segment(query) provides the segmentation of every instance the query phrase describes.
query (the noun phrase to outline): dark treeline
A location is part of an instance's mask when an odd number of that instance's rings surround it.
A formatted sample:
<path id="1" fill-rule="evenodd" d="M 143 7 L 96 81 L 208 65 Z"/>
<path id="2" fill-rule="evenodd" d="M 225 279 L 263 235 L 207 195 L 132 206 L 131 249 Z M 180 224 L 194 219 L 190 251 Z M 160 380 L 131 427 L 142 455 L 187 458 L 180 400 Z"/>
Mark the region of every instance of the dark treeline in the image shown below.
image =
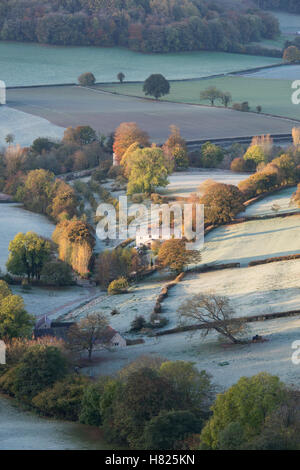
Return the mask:
<path id="1" fill-rule="evenodd" d="M 237 52 L 247 52 L 242 45 L 265 38 L 273 38 L 280 32 L 277 20 L 271 15 L 256 8 L 239 10 L 228 7 L 224 10 L 224 6 L 210 0 L 0 0 L 0 39 L 5 40 L 28 41 L 59 45 L 125 46 L 133 50 L 145 52 L 159 52 L 205 50 L 215 50 Z"/>
<path id="2" fill-rule="evenodd" d="M 283 10 L 292 13 L 300 13 L 300 5 L 299 0 L 254 0 L 255 2 L 260 8 L 265 9 Z"/>

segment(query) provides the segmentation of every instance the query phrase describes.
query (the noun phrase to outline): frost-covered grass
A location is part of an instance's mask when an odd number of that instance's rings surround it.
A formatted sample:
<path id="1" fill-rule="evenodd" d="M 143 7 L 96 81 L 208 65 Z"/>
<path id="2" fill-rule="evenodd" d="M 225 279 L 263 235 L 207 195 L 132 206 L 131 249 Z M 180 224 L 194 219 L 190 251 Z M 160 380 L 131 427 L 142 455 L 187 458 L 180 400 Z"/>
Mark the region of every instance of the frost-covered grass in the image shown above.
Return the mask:
<path id="1" fill-rule="evenodd" d="M 164 190 L 160 191 L 171 196 L 180 196 L 184 197 L 188 196 L 192 193 L 197 192 L 200 184 L 209 179 L 219 182 L 236 185 L 241 181 L 249 177 L 249 173 L 234 173 L 228 170 L 202 170 L 181 172 L 170 175 L 168 179 L 170 184 Z"/>
<path id="2" fill-rule="evenodd" d="M 158 295 L 163 285 L 160 280 L 154 280 L 148 279 L 132 287 L 129 293 L 126 294 L 110 296 L 104 293 L 94 300 L 82 308 L 76 309 L 71 313 L 67 315 L 62 319 L 65 321 L 76 321 L 90 313 L 101 311 L 106 314 L 111 326 L 121 333 L 125 333 L 129 331 L 131 323 L 136 316 L 141 315 L 145 317 L 146 321 L 149 321 L 152 312 Z M 113 309 L 117 309 L 120 314 L 112 316 L 111 313 Z"/>
<path id="3" fill-rule="evenodd" d="M 67 313 L 71 310 L 77 308 L 82 304 L 98 294 L 99 290 L 95 288 L 88 288 L 75 286 L 64 288 L 54 289 L 56 288 L 38 287 L 33 286 L 30 290 L 24 291 L 21 286 L 13 286 L 12 289 L 14 294 L 23 296 L 26 310 L 31 314 L 37 317 L 44 315 L 48 315 L 52 320 L 62 315 Z"/>
<path id="4" fill-rule="evenodd" d="M 5 106 L 0 106 L 0 145 L 6 145 L 5 138 L 8 134 L 13 134 L 15 137 L 14 143 L 23 146 L 30 146 L 35 139 L 39 137 L 47 137 L 55 140 L 63 138 L 64 128 L 55 125 L 43 118 L 36 116 Z"/>
<path id="5" fill-rule="evenodd" d="M 0 218 L 1 222 L 0 227 L 0 267 L 2 271 L 5 271 L 5 265 L 8 258 L 8 250 L 9 242 L 14 238 L 17 233 L 22 232 L 24 233 L 30 231 L 36 232 L 37 234 L 47 238 L 51 238 L 55 226 L 47 218 L 43 216 L 23 209 L 19 204 L 5 203 L 0 203 Z"/>
<path id="6" fill-rule="evenodd" d="M 264 371 L 278 376 L 289 385 L 300 386 L 299 366 L 293 365 L 291 358 L 293 351 L 291 347 L 293 342 L 300 339 L 300 318 L 290 318 L 251 324 L 251 329 L 248 333 L 249 337 L 259 334 L 269 341 L 257 344 L 233 345 L 225 345 L 213 334 L 205 339 L 201 338 L 200 333 L 196 332 L 193 336 L 185 333 L 161 337 L 157 339 L 147 339 L 145 344 L 118 349 L 113 352 L 101 352 L 102 363 L 94 368 L 88 368 L 88 373 L 92 375 L 110 374 L 115 372 L 140 356 L 147 354 L 153 356 L 161 357 L 171 360 L 181 360 L 192 361 L 199 370 L 205 370 L 211 374 L 213 382 L 222 390 L 237 382 L 241 376 L 251 376 Z"/>
<path id="7" fill-rule="evenodd" d="M 204 264 L 219 264 L 237 262 L 244 266 L 253 261 L 278 256 L 284 256 L 294 254 L 300 252 L 300 215 L 270 219 L 250 221 L 245 223 L 222 226 L 214 230 L 206 236 L 201 262 Z"/>
<path id="8" fill-rule="evenodd" d="M 147 54 L 135 52 L 119 47 L 82 47 L 56 46 L 28 43 L 7 42 L 1 41 L 0 48 L 1 79 L 6 81 L 7 86 L 16 86 L 67 83 L 74 83 L 82 72 L 92 69 L 98 82 L 108 82 L 117 81 L 117 75 L 121 70 L 126 76 L 126 80 L 138 80 L 143 81 L 152 73 L 161 73 L 169 79 L 198 77 L 267 65 L 277 63 L 278 59 L 267 57 L 206 51 L 192 52 Z"/>
<path id="9" fill-rule="evenodd" d="M 300 260 L 292 260 L 262 265 L 246 268 L 228 269 L 219 271 L 204 273 L 190 273 L 179 283 L 169 291 L 169 297 L 164 301 L 163 308 L 164 314 L 170 321 L 168 327 L 175 327 L 178 321 L 176 312 L 180 304 L 189 298 L 197 294 L 208 293 L 212 292 L 229 298 L 234 309 L 237 317 L 258 315 L 281 312 L 291 311 L 300 309 Z"/>
<path id="10" fill-rule="evenodd" d="M 77 423 L 65 422 L 39 416 L 16 407 L 14 401 L 0 395 L 0 413 L 1 417 L 0 426 L 1 441 L 0 442 L 0 450 L 93 450 L 108 449 L 111 447 L 104 442 L 100 432 L 98 433 L 96 428 L 91 428 L 88 432 L 86 427 Z"/>
<path id="11" fill-rule="evenodd" d="M 239 217 L 248 216 L 261 216 L 284 213 L 295 213 L 300 211 L 300 208 L 292 201 L 292 197 L 295 192 L 297 188 L 293 186 L 292 188 L 288 188 L 281 191 L 272 195 L 268 196 L 261 200 L 251 205 L 249 205 L 243 213 L 239 214 Z"/>

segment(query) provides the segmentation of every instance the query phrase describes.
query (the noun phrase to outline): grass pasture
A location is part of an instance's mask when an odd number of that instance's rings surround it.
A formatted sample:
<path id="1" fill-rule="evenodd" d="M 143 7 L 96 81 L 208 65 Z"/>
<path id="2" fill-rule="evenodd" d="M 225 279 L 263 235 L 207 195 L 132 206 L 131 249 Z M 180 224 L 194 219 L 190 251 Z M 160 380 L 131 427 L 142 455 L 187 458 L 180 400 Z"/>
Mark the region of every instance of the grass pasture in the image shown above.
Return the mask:
<path id="1" fill-rule="evenodd" d="M 233 102 L 237 102 L 248 101 L 252 110 L 256 110 L 256 106 L 261 105 L 264 113 L 297 119 L 300 119 L 300 110 L 298 106 L 292 104 L 291 98 L 292 92 L 291 87 L 293 80 L 267 79 L 256 78 L 241 76 L 229 76 L 211 79 L 186 81 L 175 81 L 171 83 L 171 90 L 170 94 L 162 98 L 167 101 L 172 101 L 180 103 L 201 104 L 209 104 L 209 102 L 200 102 L 200 92 L 209 87 L 214 86 L 223 91 L 228 91 L 232 94 Z M 125 83 L 121 85 L 100 85 L 101 90 L 127 95 L 144 97 L 143 89 L 143 84 L 129 84 Z M 269 69 L 267 73 L 274 71 L 276 72 L 281 69 Z M 295 74 L 295 79 L 297 78 L 297 74 Z"/>

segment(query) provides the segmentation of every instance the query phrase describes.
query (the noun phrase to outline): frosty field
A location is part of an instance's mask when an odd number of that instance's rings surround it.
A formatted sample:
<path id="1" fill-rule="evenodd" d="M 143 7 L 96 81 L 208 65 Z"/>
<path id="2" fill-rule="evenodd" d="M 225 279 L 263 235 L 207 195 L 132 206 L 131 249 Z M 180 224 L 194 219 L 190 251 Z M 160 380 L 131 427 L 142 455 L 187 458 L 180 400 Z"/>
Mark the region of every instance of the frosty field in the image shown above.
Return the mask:
<path id="1" fill-rule="evenodd" d="M 52 321 L 64 313 L 67 313 L 71 310 L 79 307 L 83 303 L 98 295 L 98 289 L 88 288 L 75 286 L 57 289 L 51 288 L 35 287 L 34 285 L 29 291 L 25 291 L 19 286 L 12 286 L 12 290 L 15 295 L 21 295 L 24 300 L 26 310 L 31 314 L 37 317 L 40 317 L 46 314 Z"/>
<path id="2" fill-rule="evenodd" d="M 186 197 L 193 193 L 198 191 L 200 184 L 209 179 L 227 184 L 238 185 L 239 182 L 249 177 L 249 173 L 236 173 L 226 170 L 196 170 L 198 171 L 181 172 L 170 175 L 168 179 L 170 183 L 166 188 L 161 191 L 163 194 L 167 194 L 171 196 Z"/>
<path id="3" fill-rule="evenodd" d="M 300 253 L 300 215 L 294 215 L 294 216 L 274 218 L 273 219 L 249 221 L 244 223 L 225 226 L 220 227 L 214 230 L 206 236 L 204 249 L 202 253 L 202 258 L 201 263 L 206 264 L 218 264 L 238 262 L 244 267 L 250 262 L 256 260 L 279 256 L 283 256 Z"/>
<path id="4" fill-rule="evenodd" d="M 196 333 L 192 336 L 186 333 L 178 334 L 147 340 L 145 344 L 116 350 L 112 353 L 107 351 L 101 352 L 101 365 L 88 369 L 88 373 L 95 376 L 114 373 L 127 364 L 142 355 L 148 355 L 160 357 L 172 360 L 183 360 L 193 362 L 199 370 L 205 370 L 212 375 L 212 379 L 220 392 L 235 383 L 243 376 L 251 376 L 264 371 L 274 375 L 278 375 L 280 379 L 290 385 L 300 386 L 299 366 L 295 366 L 291 360 L 293 351 L 291 347 L 293 342 L 300 339 L 300 318 L 290 318 L 252 324 L 249 334 L 251 337 L 256 334 L 262 335 L 268 341 L 264 343 L 233 346 L 226 346 L 213 334 L 205 339 L 201 338 L 200 334 Z"/>
<path id="5" fill-rule="evenodd" d="M 51 238 L 55 226 L 45 217 L 41 215 L 33 213 L 23 209 L 19 204 L 5 203 L 0 203 L 0 217 L 1 221 L 0 228 L 0 268 L 4 273 L 6 270 L 5 265 L 8 258 L 8 250 L 9 242 L 20 232 L 24 233 L 30 231 L 36 232 L 38 234 L 47 238 Z"/>
<path id="6" fill-rule="evenodd" d="M 131 322 L 134 320 L 135 316 L 142 315 L 148 320 L 149 320 L 158 295 L 163 285 L 162 281 L 149 279 L 133 286 L 129 293 L 121 295 L 110 296 L 105 293 L 99 294 L 98 298 L 92 301 L 84 307 L 76 309 L 69 314 L 63 317 L 63 321 L 76 321 L 90 313 L 101 311 L 105 313 L 111 326 L 121 333 L 125 333 L 129 331 Z M 111 316 L 112 309 L 117 309 L 119 314 Z"/>
<path id="7" fill-rule="evenodd" d="M 199 77 L 274 64 L 281 61 L 275 58 L 207 51 L 161 54 L 144 54 L 117 47 L 73 47 L 53 46 L 29 43 L 0 42 L 0 57 L 1 79 L 6 81 L 7 86 L 18 86 L 67 83 L 76 83 L 79 75 L 87 70 L 94 73 L 97 81 L 104 82 L 117 81 L 117 74 L 122 71 L 128 80 L 144 80 L 152 73 L 162 73 L 169 78 L 186 78 Z"/>
<path id="8" fill-rule="evenodd" d="M 260 216 L 271 215 L 277 213 L 295 213 L 300 211 L 300 209 L 291 199 L 297 188 L 293 187 L 281 191 L 272 195 L 268 196 L 252 205 L 249 205 L 243 213 L 239 214 L 240 217 L 249 216 Z"/>
<path id="9" fill-rule="evenodd" d="M 30 146 L 35 139 L 39 137 L 48 137 L 55 140 L 63 138 L 64 128 L 55 125 L 43 118 L 36 116 L 5 106 L 0 106 L 0 146 L 6 146 L 5 137 L 9 134 L 13 134 L 15 137 L 14 144 L 18 144 L 23 147 L 26 146 Z"/>
<path id="10" fill-rule="evenodd" d="M 182 281 L 169 291 L 169 297 L 164 301 L 163 306 L 164 315 L 168 318 L 170 322 L 168 328 L 176 327 L 177 323 L 177 317 L 175 313 L 179 307 L 181 303 L 196 294 L 214 292 L 220 295 L 228 297 L 238 317 L 250 316 L 291 311 L 300 309 L 300 261 L 296 260 L 272 263 L 258 266 L 232 269 L 205 273 L 188 273 Z"/>

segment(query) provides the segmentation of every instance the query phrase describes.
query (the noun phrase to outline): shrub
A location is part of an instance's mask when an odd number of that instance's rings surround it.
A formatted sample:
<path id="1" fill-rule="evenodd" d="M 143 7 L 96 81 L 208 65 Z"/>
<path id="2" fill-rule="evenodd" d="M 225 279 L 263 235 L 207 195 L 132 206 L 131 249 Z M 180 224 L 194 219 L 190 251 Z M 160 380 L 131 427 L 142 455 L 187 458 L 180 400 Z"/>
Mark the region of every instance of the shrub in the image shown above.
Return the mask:
<path id="1" fill-rule="evenodd" d="M 127 292 L 129 285 L 127 279 L 123 277 L 120 278 L 115 280 L 110 283 L 108 287 L 108 294 L 113 295 L 115 295 L 125 293 Z"/>
<path id="2" fill-rule="evenodd" d="M 43 282 L 48 285 L 55 286 L 69 286 L 74 284 L 74 278 L 72 269 L 70 265 L 63 261 L 59 260 L 55 260 L 46 264 L 42 270 L 41 275 Z"/>
<path id="3" fill-rule="evenodd" d="M 5 393 L 11 396 L 15 396 L 16 392 L 15 384 L 16 384 L 17 375 L 18 367 L 14 367 L 12 368 L 11 368 L 3 374 L 0 378 L 0 390 Z"/>
<path id="4" fill-rule="evenodd" d="M 142 316 L 136 316 L 132 322 L 131 325 L 130 331 L 133 332 L 137 332 L 141 330 L 146 327 L 147 324 L 145 318 Z"/>
<path id="5" fill-rule="evenodd" d="M 105 380 L 101 380 L 96 383 L 90 384 L 84 391 L 81 407 L 81 413 L 80 411 L 79 421 L 84 424 L 95 426 L 100 426 L 102 422 L 101 414 L 100 409 L 100 402 L 103 392 L 105 384 Z"/>
<path id="6" fill-rule="evenodd" d="M 81 404 L 85 390 L 89 382 L 89 379 L 85 377 L 75 376 L 67 376 L 64 380 L 57 382 L 50 388 L 43 391 L 33 398 L 32 403 L 42 414 L 60 419 L 63 419 L 73 421 L 78 421 L 81 408 Z"/>
<path id="7" fill-rule="evenodd" d="M 208 190 L 200 200 L 200 201 L 205 207 L 205 222 L 208 224 L 220 224 L 229 222 L 240 212 L 244 212 L 244 207 L 243 203 L 244 197 L 241 191 L 236 186 L 223 184 L 224 183 L 217 183 L 208 187 Z"/>
<path id="8" fill-rule="evenodd" d="M 252 377 L 243 377 L 234 385 L 222 394 L 218 395 L 215 403 L 212 408 L 213 414 L 203 430 L 201 434 L 201 441 L 211 449 L 215 449 L 219 448 L 219 443 L 220 433 L 226 429 L 229 424 L 237 422 L 242 426 L 246 441 L 247 440 L 256 436 L 260 433 L 266 416 L 270 413 L 285 400 L 287 393 L 284 384 L 280 382 L 279 378 L 265 373 L 261 373 Z"/>
<path id="9" fill-rule="evenodd" d="M 221 147 L 218 146 L 209 142 L 207 142 L 202 146 L 201 153 L 201 165 L 205 168 L 213 168 L 217 166 L 223 161 L 224 157 L 224 152 Z"/>
<path id="10" fill-rule="evenodd" d="M 180 443 L 191 434 L 198 433 L 201 431 L 202 423 L 192 412 L 188 411 L 174 410 L 176 411 L 161 411 L 159 415 L 151 419 L 145 426 L 144 435 L 145 445 L 145 449 L 168 450 L 176 449 L 180 448 Z"/>
<path id="11" fill-rule="evenodd" d="M 263 148 L 259 145 L 251 145 L 248 149 L 243 158 L 245 159 L 243 160 L 253 160 L 256 165 L 266 162 L 266 155 L 264 152 Z"/>
<path id="12" fill-rule="evenodd" d="M 238 157 L 231 162 L 230 170 L 234 172 L 243 172 L 254 171 L 256 166 L 254 161 L 252 160 L 245 160 L 244 158 Z"/>
<path id="13" fill-rule="evenodd" d="M 89 72 L 81 74 L 78 78 L 78 83 L 82 86 L 90 86 L 94 85 L 96 81 L 95 76 L 90 72 Z"/>
<path id="14" fill-rule="evenodd" d="M 248 102 L 246 101 L 247 102 L 238 103 L 234 103 L 232 107 L 234 110 L 244 112 L 248 112 L 250 111 L 250 107 Z"/>
<path id="15" fill-rule="evenodd" d="M 38 345 L 29 349 L 27 353 L 24 356 L 22 362 L 16 367 L 15 383 L 14 385 L 17 398 L 31 403 L 32 398 L 42 391 L 51 386 L 57 381 L 63 378 L 67 372 L 67 363 L 66 359 L 58 348 L 51 346 L 46 346 Z"/>
<path id="16" fill-rule="evenodd" d="M 156 314 L 157 313 L 153 313 L 151 316 L 150 320 L 151 322 L 151 327 L 154 328 L 162 328 L 166 326 L 169 322 L 170 321 L 166 318 Z"/>

